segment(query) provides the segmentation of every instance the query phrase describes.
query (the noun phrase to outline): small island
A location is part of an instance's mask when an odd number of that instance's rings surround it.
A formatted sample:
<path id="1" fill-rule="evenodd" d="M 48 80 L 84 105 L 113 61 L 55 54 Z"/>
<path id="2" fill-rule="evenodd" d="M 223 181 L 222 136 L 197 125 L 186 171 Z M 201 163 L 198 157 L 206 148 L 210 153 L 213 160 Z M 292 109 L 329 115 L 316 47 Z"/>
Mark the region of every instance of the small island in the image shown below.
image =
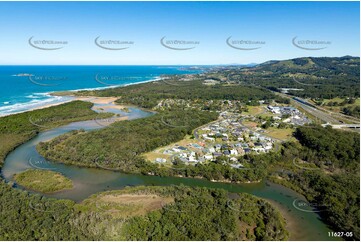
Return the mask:
<path id="1" fill-rule="evenodd" d="M 69 189 L 73 188 L 73 182 L 69 179 L 61 174 L 62 173 L 46 170 L 42 170 L 30 169 L 23 172 L 14 175 L 15 181 L 20 185 L 32 190 L 44 193 L 51 193 Z"/>

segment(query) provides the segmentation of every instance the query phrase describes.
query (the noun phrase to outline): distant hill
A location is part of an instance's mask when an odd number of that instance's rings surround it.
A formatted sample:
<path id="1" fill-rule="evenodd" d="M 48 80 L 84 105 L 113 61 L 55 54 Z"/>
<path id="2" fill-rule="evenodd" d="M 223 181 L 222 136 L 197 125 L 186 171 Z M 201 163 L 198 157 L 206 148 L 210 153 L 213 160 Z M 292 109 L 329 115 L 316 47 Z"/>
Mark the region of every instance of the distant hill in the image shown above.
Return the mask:
<path id="1" fill-rule="evenodd" d="M 336 75 L 344 73 L 351 75 L 359 75 L 360 57 L 343 56 L 345 57 L 305 57 L 279 61 L 275 60 L 268 61 L 264 63 L 257 65 L 255 69 L 263 71 L 275 71 L 285 73 L 289 72 L 293 73 L 305 70 L 309 73 L 318 74 L 316 73 L 321 73 L 325 74 L 326 71 L 328 75 Z"/>
<path id="2" fill-rule="evenodd" d="M 348 97 L 359 97 L 360 93 L 359 89 L 360 79 L 360 57 L 344 56 L 342 57 L 305 57 L 279 61 L 275 60 L 268 61 L 252 67 L 244 67 L 239 69 L 239 72 L 230 74 L 239 76 L 239 81 L 246 84 L 252 84 L 265 87 L 272 90 L 281 91 L 281 88 L 287 88 L 304 89 L 302 90 L 290 90 L 289 93 L 290 94 L 302 97 L 321 98 Z"/>

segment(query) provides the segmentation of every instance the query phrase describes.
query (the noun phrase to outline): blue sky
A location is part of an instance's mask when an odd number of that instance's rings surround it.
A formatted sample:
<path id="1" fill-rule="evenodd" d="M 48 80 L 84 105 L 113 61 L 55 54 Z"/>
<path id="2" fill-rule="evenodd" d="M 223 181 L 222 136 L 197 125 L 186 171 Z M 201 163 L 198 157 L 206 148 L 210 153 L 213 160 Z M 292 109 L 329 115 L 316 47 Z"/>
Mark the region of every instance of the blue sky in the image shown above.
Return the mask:
<path id="1" fill-rule="evenodd" d="M 86 65 L 91 64 L 110 65 L 141 65 L 162 64 L 166 65 L 189 64 L 201 64 L 260 63 L 268 60 L 293 58 L 307 56 L 342 56 L 346 55 L 359 56 L 360 48 L 360 22 L 359 2 L 0 2 L 0 65 L 29 64 L 70 65 L 75 64 Z M 103 50 L 94 44 L 94 39 L 99 36 L 104 40 L 134 41 L 127 50 Z M 48 40 L 67 41 L 62 49 L 49 51 L 35 48 L 29 45 L 28 40 L 33 36 L 33 40 Z M 165 40 L 183 40 L 199 42 L 198 44 L 188 45 L 196 48 L 180 51 L 166 48 L 160 44 L 160 39 L 165 36 Z M 307 50 L 295 47 L 292 43 L 292 39 L 297 36 L 297 40 L 306 40 L 329 41 L 328 44 L 311 45 L 311 47 L 328 47 L 321 50 Z M 231 36 L 235 40 L 262 41 L 257 45 L 236 45 L 240 47 L 262 47 L 255 50 L 241 50 L 232 48 L 226 44 L 226 39 Z"/>

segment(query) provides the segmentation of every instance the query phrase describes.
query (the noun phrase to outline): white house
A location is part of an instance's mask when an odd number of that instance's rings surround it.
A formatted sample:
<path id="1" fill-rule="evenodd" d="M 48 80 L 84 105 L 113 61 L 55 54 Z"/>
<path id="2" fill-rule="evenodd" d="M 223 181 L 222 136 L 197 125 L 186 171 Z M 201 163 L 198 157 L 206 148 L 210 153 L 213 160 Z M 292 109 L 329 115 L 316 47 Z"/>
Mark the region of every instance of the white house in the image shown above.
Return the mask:
<path id="1" fill-rule="evenodd" d="M 251 149 L 259 153 L 261 152 L 265 152 L 265 149 L 261 147 L 255 147 Z"/>
<path id="2" fill-rule="evenodd" d="M 266 151 L 267 149 L 267 151 L 272 149 L 273 147 L 271 142 L 267 142 L 263 147 Z"/>
<path id="3" fill-rule="evenodd" d="M 288 118 L 282 121 L 285 123 L 288 123 L 292 121 L 290 120 L 292 119 Z"/>
<path id="4" fill-rule="evenodd" d="M 216 141 L 215 140 L 215 139 L 210 137 L 206 137 L 203 139 L 208 140 L 212 142 Z"/>
<path id="5" fill-rule="evenodd" d="M 187 156 L 187 154 L 186 153 L 182 153 L 178 155 L 181 157 L 184 158 L 188 157 Z"/>
<path id="6" fill-rule="evenodd" d="M 272 113 L 279 114 L 281 113 L 280 107 L 273 106 L 269 106 L 267 107 Z"/>
<path id="7" fill-rule="evenodd" d="M 231 155 L 238 155 L 238 151 L 235 149 L 231 149 L 230 152 Z"/>
<path id="8" fill-rule="evenodd" d="M 232 158 L 231 156 L 230 161 L 235 162 L 239 161 L 238 160 L 237 158 L 233 157 Z"/>
<path id="9" fill-rule="evenodd" d="M 162 158 L 157 158 L 154 160 L 158 163 L 165 163 L 166 161 L 166 159 Z"/>
<path id="10" fill-rule="evenodd" d="M 209 154 L 205 154 L 207 155 L 204 155 L 204 158 L 207 160 L 212 160 L 213 159 L 213 155 Z"/>
<path id="11" fill-rule="evenodd" d="M 190 162 L 196 162 L 197 161 L 195 157 L 192 155 L 190 155 L 188 159 Z"/>

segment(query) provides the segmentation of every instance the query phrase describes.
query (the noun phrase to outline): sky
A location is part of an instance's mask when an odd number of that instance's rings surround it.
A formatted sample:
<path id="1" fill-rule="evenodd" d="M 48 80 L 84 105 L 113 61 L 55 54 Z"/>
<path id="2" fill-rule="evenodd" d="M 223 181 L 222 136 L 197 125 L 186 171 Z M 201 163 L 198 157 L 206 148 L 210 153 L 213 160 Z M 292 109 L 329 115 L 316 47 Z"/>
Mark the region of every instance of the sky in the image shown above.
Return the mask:
<path id="1" fill-rule="evenodd" d="M 0 65 L 207 65 L 260 63 L 270 60 L 279 60 L 310 56 L 328 56 L 333 57 L 349 55 L 360 56 L 360 2 L 0 2 Z M 41 40 L 65 42 L 58 44 L 50 44 Z M 106 40 L 116 41 L 107 45 Z M 125 48 L 127 49 L 113 50 L 116 48 Z M 61 48 L 51 50 L 48 48 Z"/>

